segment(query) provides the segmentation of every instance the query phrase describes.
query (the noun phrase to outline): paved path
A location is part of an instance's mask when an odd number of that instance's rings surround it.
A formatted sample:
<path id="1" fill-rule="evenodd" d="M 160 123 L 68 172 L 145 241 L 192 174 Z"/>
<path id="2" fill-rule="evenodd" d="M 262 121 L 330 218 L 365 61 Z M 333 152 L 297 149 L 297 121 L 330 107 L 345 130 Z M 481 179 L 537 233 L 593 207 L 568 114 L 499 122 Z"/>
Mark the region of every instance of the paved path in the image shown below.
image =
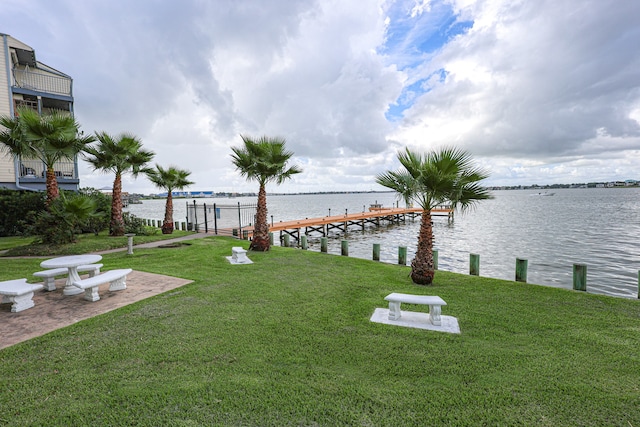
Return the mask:
<path id="1" fill-rule="evenodd" d="M 140 244 L 136 245 L 134 236 L 134 244 L 133 249 L 140 248 L 152 248 L 173 243 L 191 240 L 195 239 L 215 236 L 214 234 L 200 233 L 195 233 L 189 235 L 168 239 L 156 241 L 148 243 Z M 129 249 L 126 247 L 108 250 L 95 252 L 95 253 L 100 254 L 104 254 L 125 251 Z"/>

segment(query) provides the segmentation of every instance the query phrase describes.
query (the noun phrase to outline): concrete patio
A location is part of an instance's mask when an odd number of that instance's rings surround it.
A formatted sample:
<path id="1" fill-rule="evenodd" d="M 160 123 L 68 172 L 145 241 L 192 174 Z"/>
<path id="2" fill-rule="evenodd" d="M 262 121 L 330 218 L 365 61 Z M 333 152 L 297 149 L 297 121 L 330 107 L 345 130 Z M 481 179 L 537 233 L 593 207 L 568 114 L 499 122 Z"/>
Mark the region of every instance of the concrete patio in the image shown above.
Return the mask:
<path id="1" fill-rule="evenodd" d="M 40 291 L 36 292 L 33 299 L 35 303 L 35 307 L 16 313 L 11 313 L 11 304 L 0 304 L 0 323 L 2 327 L 0 334 L 0 349 L 19 343 L 94 316 L 110 311 L 182 286 L 192 282 L 191 280 L 144 272 L 134 271 L 127 276 L 127 288 L 121 291 L 109 292 L 109 284 L 101 285 L 99 291 L 101 300 L 94 302 L 84 300 L 84 293 L 71 296 L 64 296 L 62 292 L 64 286 L 65 278 L 59 279 L 56 284 L 58 288 L 54 291 Z"/>

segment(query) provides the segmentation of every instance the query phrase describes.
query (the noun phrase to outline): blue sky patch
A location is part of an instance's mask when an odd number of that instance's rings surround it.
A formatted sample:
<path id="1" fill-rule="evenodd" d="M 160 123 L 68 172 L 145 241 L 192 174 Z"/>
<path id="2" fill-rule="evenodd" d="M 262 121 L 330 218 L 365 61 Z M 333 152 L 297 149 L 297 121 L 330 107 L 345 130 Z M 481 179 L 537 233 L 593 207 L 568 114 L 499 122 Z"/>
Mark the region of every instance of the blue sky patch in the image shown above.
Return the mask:
<path id="1" fill-rule="evenodd" d="M 421 65 L 428 61 L 431 56 L 455 37 L 468 31 L 473 25 L 473 21 L 459 21 L 450 5 L 442 1 L 434 1 L 430 3 L 430 7 L 419 13 L 411 14 L 416 2 L 401 2 L 393 3 L 387 12 L 389 19 L 385 43 L 379 49 L 380 53 L 387 56 L 397 67 L 408 75 L 407 84 L 396 102 L 390 105 L 386 115 L 387 119 L 393 121 L 401 118 L 405 110 L 411 107 L 419 97 L 432 89 L 426 82 L 430 80 L 434 74 L 439 75 L 439 81 L 445 78 L 445 70 L 441 70 L 429 76 L 422 76 L 416 75 L 418 69 L 424 69 Z"/>

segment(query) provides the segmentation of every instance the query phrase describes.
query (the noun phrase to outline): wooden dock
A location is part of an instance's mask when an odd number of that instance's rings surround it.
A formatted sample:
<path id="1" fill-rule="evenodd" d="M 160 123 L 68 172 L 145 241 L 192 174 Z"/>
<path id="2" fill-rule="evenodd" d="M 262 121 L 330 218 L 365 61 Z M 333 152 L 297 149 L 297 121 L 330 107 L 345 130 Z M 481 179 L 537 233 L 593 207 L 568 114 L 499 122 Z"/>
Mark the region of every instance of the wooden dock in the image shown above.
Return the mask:
<path id="1" fill-rule="evenodd" d="M 282 221 L 269 224 L 269 231 L 273 233 L 280 232 L 280 239 L 285 233 L 300 241 L 301 234 L 308 235 L 314 233 L 318 233 L 322 236 L 327 236 L 331 230 L 337 230 L 346 234 L 350 227 L 356 227 L 363 231 L 368 224 L 378 227 L 382 224 L 398 224 L 406 221 L 407 218 L 413 219 L 422 214 L 422 208 L 376 208 L 366 212 L 338 215 L 315 218 L 308 218 L 290 221 Z M 431 211 L 431 216 L 446 216 L 450 218 L 453 216 L 453 209 L 444 207 L 439 207 Z M 243 227 L 243 238 L 251 238 L 253 231 L 253 227 Z"/>

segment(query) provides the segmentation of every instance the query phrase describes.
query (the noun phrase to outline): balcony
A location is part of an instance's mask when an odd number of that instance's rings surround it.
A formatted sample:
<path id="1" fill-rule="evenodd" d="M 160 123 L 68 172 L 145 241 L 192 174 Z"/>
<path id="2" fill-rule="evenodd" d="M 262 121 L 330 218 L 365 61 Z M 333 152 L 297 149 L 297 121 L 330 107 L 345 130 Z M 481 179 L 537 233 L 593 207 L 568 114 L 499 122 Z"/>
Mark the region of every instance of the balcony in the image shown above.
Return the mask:
<path id="1" fill-rule="evenodd" d="M 44 163 L 39 160 L 22 160 L 20 163 L 20 168 L 19 173 L 20 181 L 25 183 L 30 182 L 45 182 L 46 169 Z M 71 161 L 59 161 L 54 166 L 55 174 L 59 182 L 78 182 L 77 172 L 75 166 L 75 162 Z"/>
<path id="2" fill-rule="evenodd" d="M 68 77 L 56 76 L 39 71 L 39 72 L 32 71 L 26 66 L 25 68 L 14 68 L 13 73 L 13 86 L 16 87 L 36 92 L 40 92 L 64 96 L 72 97 L 72 79 Z"/>

